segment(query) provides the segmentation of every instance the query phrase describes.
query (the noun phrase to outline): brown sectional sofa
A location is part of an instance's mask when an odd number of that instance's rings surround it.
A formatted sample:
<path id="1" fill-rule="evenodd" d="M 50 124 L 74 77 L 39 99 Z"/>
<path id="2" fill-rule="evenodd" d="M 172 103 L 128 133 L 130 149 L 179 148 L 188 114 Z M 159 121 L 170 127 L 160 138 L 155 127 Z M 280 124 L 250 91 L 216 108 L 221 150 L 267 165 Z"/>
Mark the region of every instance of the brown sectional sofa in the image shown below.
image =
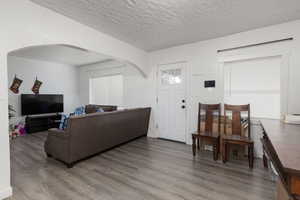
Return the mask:
<path id="1" fill-rule="evenodd" d="M 124 143 L 128 142 L 139 137 L 147 135 L 151 108 L 139 108 L 135 109 L 128 109 L 128 110 L 89 114 L 80 116 L 75 116 L 70 118 L 66 130 L 50 129 L 48 132 L 48 136 L 45 145 L 45 151 L 47 155 L 63 162 L 69 167 L 73 167 L 74 164 L 80 161 Z"/>

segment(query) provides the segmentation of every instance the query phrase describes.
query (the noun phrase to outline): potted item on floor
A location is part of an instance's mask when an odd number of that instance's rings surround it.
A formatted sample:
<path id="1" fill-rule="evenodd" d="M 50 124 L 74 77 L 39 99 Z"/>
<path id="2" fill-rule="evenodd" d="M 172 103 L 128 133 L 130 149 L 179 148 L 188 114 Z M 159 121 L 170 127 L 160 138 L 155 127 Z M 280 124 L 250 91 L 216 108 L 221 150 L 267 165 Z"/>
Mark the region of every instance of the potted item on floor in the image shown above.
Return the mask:
<path id="1" fill-rule="evenodd" d="M 19 136 L 24 136 L 26 133 L 25 125 L 23 123 L 19 123 L 19 124 L 15 126 L 13 130 L 11 132 L 11 138 L 14 139 Z"/>

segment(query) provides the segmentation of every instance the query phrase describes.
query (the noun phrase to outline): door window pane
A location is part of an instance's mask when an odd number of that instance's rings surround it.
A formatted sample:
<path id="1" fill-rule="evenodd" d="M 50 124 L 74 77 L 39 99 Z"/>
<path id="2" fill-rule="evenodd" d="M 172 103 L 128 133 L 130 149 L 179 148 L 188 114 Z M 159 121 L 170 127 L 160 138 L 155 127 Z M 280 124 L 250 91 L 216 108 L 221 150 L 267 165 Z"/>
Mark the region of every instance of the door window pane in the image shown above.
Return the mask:
<path id="1" fill-rule="evenodd" d="M 164 85 L 169 85 L 180 84 L 182 81 L 181 73 L 182 75 L 181 69 L 170 69 L 168 70 L 161 70 L 161 84 Z"/>

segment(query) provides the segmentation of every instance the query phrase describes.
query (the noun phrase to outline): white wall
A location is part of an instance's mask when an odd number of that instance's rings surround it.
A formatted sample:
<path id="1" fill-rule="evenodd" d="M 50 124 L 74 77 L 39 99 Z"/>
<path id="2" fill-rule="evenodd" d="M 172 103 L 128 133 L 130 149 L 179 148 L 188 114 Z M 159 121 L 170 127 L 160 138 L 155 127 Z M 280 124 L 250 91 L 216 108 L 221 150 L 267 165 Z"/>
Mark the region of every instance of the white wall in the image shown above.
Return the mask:
<path id="1" fill-rule="evenodd" d="M 111 56 L 127 62 L 136 67 L 145 74 L 147 74 L 148 66 L 147 53 L 126 43 L 105 34 L 101 33 L 47 9 L 39 6 L 27 0 L 10 0 L 1 2 L 0 13 L 0 25 L 1 29 L 0 34 L 1 41 L 0 50 L 0 124 L 0 158 L 1 162 L 0 171 L 0 199 L 4 198 L 11 194 L 10 177 L 9 143 L 8 130 L 8 121 L 7 106 L 8 102 L 7 83 L 7 54 L 11 51 L 25 47 L 38 45 L 57 44 L 64 44 L 76 46 L 96 52 Z"/>
<path id="2" fill-rule="evenodd" d="M 283 47 L 278 44 L 274 45 L 276 50 L 284 52 L 286 61 L 285 66 L 288 66 L 287 73 L 282 73 L 284 81 L 286 82 L 284 89 L 286 91 L 288 99 L 286 99 L 288 107 L 287 110 L 288 113 L 300 113 L 300 106 L 299 102 L 300 98 L 300 90 L 298 89 L 300 85 L 300 58 L 299 54 L 300 50 L 300 20 L 291 22 L 250 31 L 245 32 L 211 40 L 204 41 L 170 48 L 150 53 L 150 66 L 153 68 L 152 73 L 154 77 L 153 84 L 156 88 L 156 69 L 159 64 L 172 63 L 182 61 L 187 61 L 189 85 L 188 90 L 189 98 L 187 102 L 188 106 L 188 138 L 192 132 L 196 131 L 197 123 L 197 102 L 209 103 L 222 102 L 223 100 L 223 85 L 221 77 L 222 75 L 222 70 L 220 70 L 221 63 L 219 61 L 219 56 L 216 50 L 263 42 L 291 37 L 295 37 L 293 41 Z M 208 90 L 203 87 L 203 80 L 217 80 L 215 89 L 211 91 Z M 261 153 L 261 146 L 258 140 L 259 136 L 259 132 L 253 137 L 256 138 L 255 145 L 258 157 Z M 264 52 L 255 52 L 254 48 L 253 53 L 268 54 L 265 50 L 260 50 Z M 233 52 L 229 52 L 230 56 L 235 56 Z M 252 130 L 259 130 L 259 127 L 255 128 Z M 157 131 L 153 132 L 157 134 Z M 242 56 L 246 55 L 238 55 Z"/>
<path id="3" fill-rule="evenodd" d="M 9 104 L 13 105 L 16 111 L 17 118 L 21 116 L 21 109 L 20 94 L 32 94 L 31 88 L 32 88 L 36 75 L 39 80 L 43 82 L 43 83 L 40 89 L 40 94 L 64 94 L 64 112 L 67 113 L 74 112 L 75 108 L 80 105 L 79 94 L 79 68 L 74 66 L 34 60 L 11 56 L 8 56 L 8 86 L 10 87 L 15 75 L 23 81 L 23 82 L 19 90 L 19 94 L 14 94 L 12 91 L 8 90 L 8 100 Z"/>

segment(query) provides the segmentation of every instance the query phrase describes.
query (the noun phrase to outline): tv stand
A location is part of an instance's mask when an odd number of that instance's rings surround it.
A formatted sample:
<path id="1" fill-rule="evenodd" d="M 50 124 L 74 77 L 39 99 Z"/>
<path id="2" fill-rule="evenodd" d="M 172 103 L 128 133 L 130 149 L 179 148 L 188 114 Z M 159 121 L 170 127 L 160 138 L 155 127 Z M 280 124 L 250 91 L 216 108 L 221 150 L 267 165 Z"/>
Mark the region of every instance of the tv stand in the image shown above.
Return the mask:
<path id="1" fill-rule="evenodd" d="M 61 118 L 61 114 L 53 114 L 55 115 L 37 116 L 27 116 L 25 120 L 25 128 L 28 134 L 29 133 L 34 133 L 38 132 L 45 131 L 51 128 L 58 128 L 60 123 Z"/>

